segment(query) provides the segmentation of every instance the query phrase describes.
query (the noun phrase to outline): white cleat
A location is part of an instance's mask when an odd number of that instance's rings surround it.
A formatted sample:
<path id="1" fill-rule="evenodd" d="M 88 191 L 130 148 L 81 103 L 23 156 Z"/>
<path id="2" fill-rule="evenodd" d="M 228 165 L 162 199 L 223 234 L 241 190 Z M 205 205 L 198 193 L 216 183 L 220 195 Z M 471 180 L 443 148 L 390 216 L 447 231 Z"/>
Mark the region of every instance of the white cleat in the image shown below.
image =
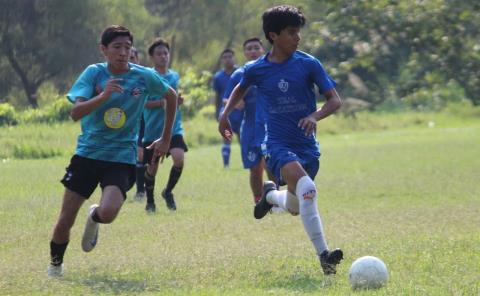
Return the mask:
<path id="1" fill-rule="evenodd" d="M 55 265 L 49 264 L 48 269 L 48 276 L 51 278 L 58 278 L 63 276 L 63 263 L 59 265 Z"/>
<path id="2" fill-rule="evenodd" d="M 95 210 L 99 206 L 96 204 L 92 204 L 89 209 L 86 223 L 83 236 L 82 239 L 82 243 L 81 243 L 83 251 L 88 252 L 92 251 L 93 250 L 97 243 L 98 236 L 99 224 L 92 219 L 92 215 Z"/>

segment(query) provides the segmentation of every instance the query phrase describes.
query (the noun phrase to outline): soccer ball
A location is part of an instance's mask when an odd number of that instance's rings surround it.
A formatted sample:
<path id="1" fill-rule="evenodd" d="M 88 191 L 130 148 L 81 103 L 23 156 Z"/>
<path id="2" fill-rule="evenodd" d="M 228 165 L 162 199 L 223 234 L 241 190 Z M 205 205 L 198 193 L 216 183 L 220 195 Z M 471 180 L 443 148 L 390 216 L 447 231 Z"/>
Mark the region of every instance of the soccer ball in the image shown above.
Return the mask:
<path id="1" fill-rule="evenodd" d="M 372 256 L 364 256 L 354 261 L 351 266 L 349 272 L 349 281 L 353 289 L 376 289 L 381 287 L 385 285 L 388 280 L 388 271 L 386 266 L 383 261 L 376 257 Z"/>

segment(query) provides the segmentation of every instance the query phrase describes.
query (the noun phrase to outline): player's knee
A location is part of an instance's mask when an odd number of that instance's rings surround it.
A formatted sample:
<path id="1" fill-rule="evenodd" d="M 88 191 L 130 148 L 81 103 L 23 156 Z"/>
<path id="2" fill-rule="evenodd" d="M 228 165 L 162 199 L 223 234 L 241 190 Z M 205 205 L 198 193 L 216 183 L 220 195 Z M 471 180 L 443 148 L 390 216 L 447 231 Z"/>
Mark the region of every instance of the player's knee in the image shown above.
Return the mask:
<path id="1" fill-rule="evenodd" d="M 183 168 L 184 164 L 184 158 L 182 157 L 177 157 L 179 158 L 174 158 L 173 161 L 173 165 L 177 168 Z"/>
<path id="2" fill-rule="evenodd" d="M 117 215 L 118 211 L 118 210 L 113 207 L 112 207 L 105 206 L 101 208 L 97 208 L 97 214 L 99 217 L 101 221 L 101 223 L 108 224 L 113 222 Z"/>

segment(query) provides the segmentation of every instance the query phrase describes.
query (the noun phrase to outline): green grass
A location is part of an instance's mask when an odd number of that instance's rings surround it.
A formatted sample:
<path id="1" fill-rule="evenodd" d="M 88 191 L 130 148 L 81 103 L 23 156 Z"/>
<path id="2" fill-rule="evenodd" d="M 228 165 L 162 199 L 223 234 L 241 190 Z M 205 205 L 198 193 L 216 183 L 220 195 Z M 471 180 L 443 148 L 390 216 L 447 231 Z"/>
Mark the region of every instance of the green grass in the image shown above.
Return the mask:
<path id="1" fill-rule="evenodd" d="M 386 130 L 363 128 L 362 132 L 322 133 L 322 129 L 340 119 L 335 118 L 319 126 L 322 151 L 321 169 L 316 179 L 319 195 L 319 205 L 330 247 L 343 247 L 346 257 L 334 278 L 324 278 L 310 242 L 307 238 L 299 218 L 284 214 L 270 215 L 258 222 L 252 216 L 252 203 L 248 183 L 248 173 L 241 168 L 238 145 L 233 145 L 231 169 L 221 169 L 220 146 L 195 145 L 187 154 L 185 171 L 176 191 L 178 211 L 169 213 L 159 199 L 157 215 L 144 214 L 144 204 L 131 201 L 132 192 L 114 224 L 102 226 L 97 248 L 89 254 L 81 252 L 80 241 L 88 205 L 99 200 L 99 191 L 84 205 L 72 231 L 72 238 L 65 258 L 66 276 L 58 281 L 45 277 L 50 254 L 48 246 L 51 230 L 58 214 L 63 189 L 59 181 L 73 149 L 78 126 L 64 124 L 52 129 L 45 126 L 15 127 L 15 132 L 0 130 L 1 143 L 22 143 L 63 150 L 62 155 L 47 159 L 15 159 L 5 147 L 0 150 L 6 156 L 0 163 L 0 295 L 84 295 L 88 294 L 165 295 L 480 295 L 480 153 L 480 121 L 472 119 L 467 121 L 455 120 L 441 114 L 436 116 L 434 129 L 422 124 L 393 127 L 394 118 L 386 118 L 382 122 L 392 122 Z M 376 291 L 351 291 L 347 279 L 348 269 L 353 260 L 364 255 L 373 255 L 383 259 L 390 271 L 390 281 L 386 287 Z M 169 158 L 157 177 L 158 188 L 165 183 L 171 162 Z M 216 131 L 204 131 L 212 137 Z"/>

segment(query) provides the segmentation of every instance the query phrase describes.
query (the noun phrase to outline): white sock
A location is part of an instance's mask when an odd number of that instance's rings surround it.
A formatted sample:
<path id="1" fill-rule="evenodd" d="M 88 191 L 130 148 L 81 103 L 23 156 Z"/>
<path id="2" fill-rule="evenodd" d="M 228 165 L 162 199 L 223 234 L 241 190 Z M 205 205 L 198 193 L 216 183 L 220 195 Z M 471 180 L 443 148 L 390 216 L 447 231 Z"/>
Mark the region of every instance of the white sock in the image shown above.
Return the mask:
<path id="1" fill-rule="evenodd" d="M 317 200 L 318 200 L 316 187 L 312 179 L 308 176 L 304 176 L 298 180 L 296 188 L 296 196 L 298 197 L 299 203 L 300 214 L 305 229 L 316 250 L 317 254 L 319 255 L 328 248 L 324 235 L 321 219 L 318 211 Z"/>
<path id="2" fill-rule="evenodd" d="M 299 214 L 299 205 L 298 198 L 287 190 L 273 190 L 269 192 L 268 192 L 266 197 L 268 202 L 279 207 L 295 216 Z"/>
<path id="3" fill-rule="evenodd" d="M 287 210 L 285 204 L 288 190 L 272 190 L 267 193 L 266 198 L 268 203 L 275 205 L 282 208 L 282 209 Z"/>

